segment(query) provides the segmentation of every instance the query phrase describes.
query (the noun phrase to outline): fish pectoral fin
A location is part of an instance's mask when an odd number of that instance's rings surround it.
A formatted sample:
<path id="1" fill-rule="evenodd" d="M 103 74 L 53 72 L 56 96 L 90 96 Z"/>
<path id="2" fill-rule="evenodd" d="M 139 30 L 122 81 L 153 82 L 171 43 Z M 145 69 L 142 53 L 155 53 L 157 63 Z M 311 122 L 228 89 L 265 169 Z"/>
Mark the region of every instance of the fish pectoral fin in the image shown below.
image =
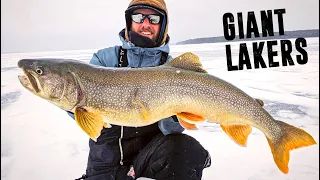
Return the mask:
<path id="1" fill-rule="evenodd" d="M 231 125 L 221 125 L 222 130 L 227 134 L 228 134 L 231 139 L 232 139 L 238 144 L 245 147 L 246 146 L 248 137 L 252 130 L 251 126 L 247 125 L 243 125 L 233 124 Z"/>
<path id="2" fill-rule="evenodd" d="M 203 68 L 198 56 L 190 52 L 187 52 L 173 59 L 169 62 L 165 65 L 167 65 L 178 68 L 194 71 L 199 72 L 206 73 L 208 72 L 204 69 Z"/>
<path id="3" fill-rule="evenodd" d="M 264 106 L 264 102 L 263 101 L 259 99 L 254 99 L 263 107 Z"/>
<path id="4" fill-rule="evenodd" d="M 96 141 L 97 139 L 100 135 L 104 125 L 105 124 L 107 123 L 103 122 L 103 118 L 102 115 L 96 113 L 90 112 L 85 109 L 77 107 L 76 109 L 75 107 L 75 119 L 77 123 L 85 133 L 89 135 L 89 136 L 92 140 Z"/>
<path id="5" fill-rule="evenodd" d="M 143 120 L 149 120 L 151 116 L 147 108 L 143 102 L 138 99 L 138 89 L 136 89 L 135 93 L 134 91 L 134 96 L 132 102 L 132 104 L 139 107 L 141 115 Z"/>
<path id="6" fill-rule="evenodd" d="M 135 100 L 133 103 L 139 107 L 142 119 L 145 120 L 149 120 L 150 118 L 150 114 L 146 107 L 141 101 Z"/>
<path id="7" fill-rule="evenodd" d="M 138 102 L 138 103 L 141 109 L 141 114 L 144 120 L 149 120 L 150 118 L 150 114 L 147 109 L 145 105 L 139 101 Z"/>
<path id="8" fill-rule="evenodd" d="M 278 125 L 279 125 L 281 129 L 281 133 L 280 137 L 277 137 L 276 140 L 267 137 L 268 142 L 275 162 L 278 167 L 283 173 L 287 174 L 289 170 L 288 166 L 290 155 L 290 150 L 308 146 L 316 144 L 316 142 L 311 135 L 306 132 L 303 130 L 288 124 L 281 121 L 276 121 Z"/>
<path id="9" fill-rule="evenodd" d="M 177 116 L 181 119 L 190 123 L 190 121 L 193 122 L 197 123 L 198 122 L 204 122 L 205 120 L 205 118 L 201 116 L 191 113 L 185 112 L 179 112 L 181 113 L 177 113 Z"/>
<path id="10" fill-rule="evenodd" d="M 180 115 L 177 115 L 178 120 L 180 124 L 184 129 L 191 130 L 197 130 L 198 129 L 195 124 L 192 124 L 187 122 L 183 120 L 181 120 L 183 119 L 178 116 Z"/>

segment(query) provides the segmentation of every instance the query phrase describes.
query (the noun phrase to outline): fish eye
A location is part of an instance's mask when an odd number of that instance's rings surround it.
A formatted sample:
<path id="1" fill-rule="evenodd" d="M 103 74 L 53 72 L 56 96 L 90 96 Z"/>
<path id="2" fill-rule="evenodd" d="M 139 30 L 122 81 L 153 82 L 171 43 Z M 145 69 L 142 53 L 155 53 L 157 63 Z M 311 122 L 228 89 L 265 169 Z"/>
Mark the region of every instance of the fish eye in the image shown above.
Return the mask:
<path id="1" fill-rule="evenodd" d="M 43 70 L 39 68 L 37 68 L 36 71 L 37 74 L 41 75 L 43 72 Z"/>

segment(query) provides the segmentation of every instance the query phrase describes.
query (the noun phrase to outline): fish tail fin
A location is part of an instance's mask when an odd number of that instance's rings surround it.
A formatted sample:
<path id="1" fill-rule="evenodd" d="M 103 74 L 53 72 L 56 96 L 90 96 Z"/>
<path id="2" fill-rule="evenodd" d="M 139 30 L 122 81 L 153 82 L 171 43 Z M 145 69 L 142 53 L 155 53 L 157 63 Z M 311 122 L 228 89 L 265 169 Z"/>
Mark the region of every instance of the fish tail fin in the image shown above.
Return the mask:
<path id="1" fill-rule="evenodd" d="M 289 170 L 288 165 L 290 155 L 289 151 L 291 150 L 316 144 L 316 142 L 310 134 L 301 129 L 288 124 L 281 121 L 276 121 L 277 123 L 280 127 L 282 131 L 282 135 L 277 139 L 275 140 L 267 137 L 268 142 L 271 149 L 274 160 L 279 169 L 284 173 L 287 174 Z"/>

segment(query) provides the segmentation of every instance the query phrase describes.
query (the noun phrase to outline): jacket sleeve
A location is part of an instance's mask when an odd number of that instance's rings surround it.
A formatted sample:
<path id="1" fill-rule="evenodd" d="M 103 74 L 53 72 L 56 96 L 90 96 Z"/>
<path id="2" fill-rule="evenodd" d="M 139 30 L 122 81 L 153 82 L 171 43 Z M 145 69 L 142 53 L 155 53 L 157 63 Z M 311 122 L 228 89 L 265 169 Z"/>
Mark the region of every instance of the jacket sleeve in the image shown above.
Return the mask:
<path id="1" fill-rule="evenodd" d="M 112 67 L 116 67 L 118 62 L 118 56 L 119 46 L 113 46 L 115 47 L 111 47 L 103 49 L 102 49 L 93 54 L 93 56 L 89 63 L 90 64 L 99 65 L 97 66 Z"/>
<path id="2" fill-rule="evenodd" d="M 170 55 L 169 54 L 167 60 L 168 62 L 172 60 L 174 58 Z"/>
<path id="3" fill-rule="evenodd" d="M 75 118 L 74 113 L 70 111 L 66 111 L 69 116 L 75 120 Z"/>
<path id="4" fill-rule="evenodd" d="M 172 134 L 181 133 L 185 130 L 184 129 L 180 124 L 178 121 L 176 116 L 171 116 L 173 117 L 170 117 L 163 119 L 162 120 L 158 122 L 158 126 L 164 135 Z"/>

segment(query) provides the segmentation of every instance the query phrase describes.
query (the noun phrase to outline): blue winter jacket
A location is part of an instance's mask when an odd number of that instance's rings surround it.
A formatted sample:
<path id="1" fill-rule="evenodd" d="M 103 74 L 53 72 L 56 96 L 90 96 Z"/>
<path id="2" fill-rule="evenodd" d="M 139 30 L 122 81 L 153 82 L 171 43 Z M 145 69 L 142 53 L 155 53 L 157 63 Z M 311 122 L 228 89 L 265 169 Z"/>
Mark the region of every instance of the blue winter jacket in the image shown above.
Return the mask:
<path id="1" fill-rule="evenodd" d="M 127 50 L 128 67 L 138 67 L 159 66 L 162 53 L 160 52 L 165 52 L 169 54 L 170 49 L 168 44 L 169 40 L 163 45 L 159 47 L 153 48 L 146 48 L 136 47 L 133 43 L 127 42 L 124 38 L 124 31 L 122 30 L 119 34 L 120 39 L 122 43 L 122 48 Z M 99 52 L 94 53 L 92 58 L 89 63 L 91 64 L 108 67 L 118 67 L 119 50 L 120 46 L 115 46 L 102 49 L 98 51 Z M 158 126 L 164 135 L 175 133 L 180 133 L 184 131 L 183 127 L 171 117 L 168 117 L 158 122 Z M 172 56 L 168 55 L 168 61 L 172 60 Z"/>
<path id="2" fill-rule="evenodd" d="M 169 53 L 170 49 L 168 44 L 169 38 L 165 44 L 159 47 L 151 48 L 146 48 L 136 47 L 133 43 L 127 42 L 124 38 L 124 29 L 119 34 L 120 39 L 122 43 L 122 48 L 127 50 L 128 67 L 141 67 L 156 66 L 160 64 L 160 60 L 162 52 Z M 99 52 L 94 53 L 92 58 L 89 63 L 91 64 L 108 67 L 117 67 L 118 65 L 119 52 L 120 46 L 115 46 L 102 49 L 98 51 Z M 164 135 L 175 133 L 180 133 L 184 131 L 184 128 L 176 121 L 171 117 L 169 117 L 158 121 L 158 126 Z M 74 114 L 70 112 L 67 113 L 74 119 Z M 172 60 L 172 56 L 168 55 L 168 61 Z"/>

